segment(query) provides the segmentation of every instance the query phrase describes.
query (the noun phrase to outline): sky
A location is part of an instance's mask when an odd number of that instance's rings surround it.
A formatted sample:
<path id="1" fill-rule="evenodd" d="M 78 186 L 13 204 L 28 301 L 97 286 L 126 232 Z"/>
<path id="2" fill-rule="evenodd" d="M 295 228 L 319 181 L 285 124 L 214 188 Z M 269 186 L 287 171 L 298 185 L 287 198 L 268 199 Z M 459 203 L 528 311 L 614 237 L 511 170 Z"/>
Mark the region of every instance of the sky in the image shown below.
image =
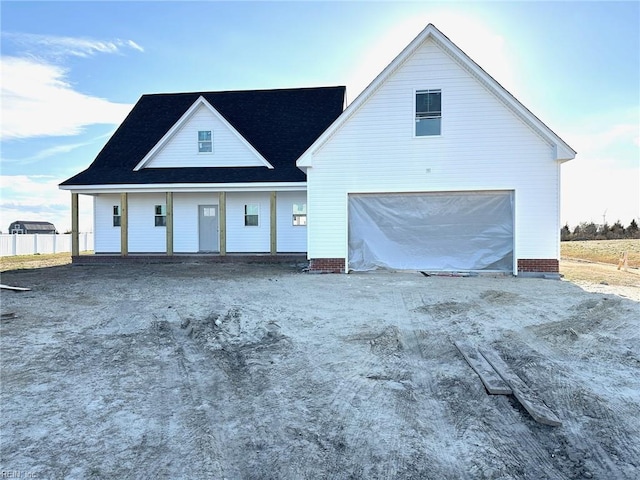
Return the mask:
<path id="1" fill-rule="evenodd" d="M 640 2 L 504 2 L 413 2 L 355 1 L 225 2 L 1 1 L 0 6 L 1 29 L 0 44 L 1 123 L 0 150 L 0 231 L 6 232 L 10 223 L 18 219 L 52 221 L 61 233 L 71 228 L 70 192 L 57 189 L 59 183 L 87 168 L 141 95 L 149 93 L 259 89 L 345 85 L 350 103 L 429 22 L 437 27 L 564 140 L 578 152 L 576 159 L 561 165 L 561 222 L 573 228 L 580 222 L 640 222 Z M 80 195 L 80 231 L 92 231 L 91 197 Z"/>

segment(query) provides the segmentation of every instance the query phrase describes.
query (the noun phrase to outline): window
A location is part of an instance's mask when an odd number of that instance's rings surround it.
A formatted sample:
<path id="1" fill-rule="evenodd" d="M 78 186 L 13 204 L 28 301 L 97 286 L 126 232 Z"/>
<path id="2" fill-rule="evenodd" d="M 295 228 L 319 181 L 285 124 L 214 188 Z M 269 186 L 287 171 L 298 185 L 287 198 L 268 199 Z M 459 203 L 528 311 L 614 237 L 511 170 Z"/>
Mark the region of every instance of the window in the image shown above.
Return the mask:
<path id="1" fill-rule="evenodd" d="M 205 131 L 198 131 L 198 153 L 212 153 L 213 149 L 212 148 L 212 131 L 209 130 Z"/>
<path id="2" fill-rule="evenodd" d="M 441 134 L 441 90 L 436 90 L 421 90 L 416 92 L 416 114 L 415 121 L 416 123 L 415 136 L 437 136 Z"/>
<path id="3" fill-rule="evenodd" d="M 166 206 L 164 205 L 155 205 L 155 226 L 158 227 L 165 227 L 166 225 Z"/>
<path id="4" fill-rule="evenodd" d="M 259 205 L 255 204 L 247 204 L 244 208 L 244 222 L 245 226 L 259 226 Z"/>
<path id="5" fill-rule="evenodd" d="M 306 226 L 307 222 L 307 212 L 306 203 L 302 204 L 297 204 L 293 203 L 293 226 Z"/>
<path id="6" fill-rule="evenodd" d="M 120 206 L 118 205 L 114 205 L 113 208 L 113 226 L 116 227 L 120 227 L 121 225 L 121 217 Z"/>

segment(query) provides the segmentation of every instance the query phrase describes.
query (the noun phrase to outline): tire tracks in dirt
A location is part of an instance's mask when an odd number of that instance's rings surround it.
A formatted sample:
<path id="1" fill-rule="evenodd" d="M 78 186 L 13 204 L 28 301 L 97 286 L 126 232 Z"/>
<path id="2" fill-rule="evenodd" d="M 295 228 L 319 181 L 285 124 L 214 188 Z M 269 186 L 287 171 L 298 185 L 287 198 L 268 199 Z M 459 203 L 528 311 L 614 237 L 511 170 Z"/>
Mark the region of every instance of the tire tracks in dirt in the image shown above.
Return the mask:
<path id="1" fill-rule="evenodd" d="M 160 436 L 164 445 L 172 445 L 169 449 L 181 451 L 186 461 L 177 465 L 167 466 L 163 470 L 152 472 L 159 478 L 186 475 L 224 477 L 221 465 L 224 464 L 218 440 L 213 432 L 214 418 L 208 413 L 211 409 L 205 393 L 209 385 L 194 380 L 192 365 L 198 365 L 204 360 L 203 356 L 194 346 L 180 327 L 182 323 L 178 314 L 172 311 L 167 311 L 151 324 L 159 350 L 167 352 L 171 361 L 162 371 L 161 377 L 162 387 L 156 390 L 154 401 L 160 408 Z M 176 432 L 176 423 L 171 419 L 175 413 L 184 416 L 185 430 Z M 210 363 L 210 369 L 215 370 L 217 365 Z M 147 467 L 153 465 L 144 460 Z"/>
<path id="2" fill-rule="evenodd" d="M 451 431 L 449 427 L 453 425 L 458 434 L 440 437 L 437 442 L 447 446 L 448 456 L 444 455 L 445 478 L 469 478 L 501 476 L 512 478 L 536 480 L 542 478 L 562 480 L 566 478 L 564 472 L 558 470 L 549 460 L 551 456 L 544 448 L 540 448 L 539 437 L 535 432 L 541 429 L 528 415 L 518 402 L 509 397 L 488 395 L 479 380 L 466 364 L 453 345 L 457 333 L 466 329 L 464 325 L 458 328 L 451 328 L 452 314 L 461 322 L 465 322 L 465 312 L 472 307 L 452 302 L 431 306 L 426 303 L 422 295 L 416 292 L 402 292 L 401 297 L 413 331 L 407 337 L 408 342 L 424 361 L 422 369 L 426 366 L 434 373 L 428 378 L 424 378 L 422 385 L 429 390 L 431 418 L 436 432 Z M 451 324 L 446 332 L 442 332 L 434 315 L 441 317 Z M 439 366 L 444 361 L 452 362 L 446 373 L 439 373 Z M 420 365 L 415 365 L 416 370 L 420 371 Z"/>

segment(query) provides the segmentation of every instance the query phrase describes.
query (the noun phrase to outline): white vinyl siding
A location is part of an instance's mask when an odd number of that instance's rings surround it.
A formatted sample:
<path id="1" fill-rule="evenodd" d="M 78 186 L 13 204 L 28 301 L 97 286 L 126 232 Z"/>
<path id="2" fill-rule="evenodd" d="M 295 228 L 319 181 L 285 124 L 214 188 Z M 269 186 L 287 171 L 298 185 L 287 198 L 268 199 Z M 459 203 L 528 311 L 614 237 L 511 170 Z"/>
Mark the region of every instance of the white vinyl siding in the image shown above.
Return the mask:
<path id="1" fill-rule="evenodd" d="M 308 258 L 345 258 L 347 254 L 347 193 L 515 190 L 516 257 L 521 258 L 558 258 L 559 169 L 551 146 L 525 124 L 481 84 L 431 41 L 426 41 L 314 155 L 311 168 L 307 170 L 308 190 L 309 237 Z M 442 136 L 429 138 L 415 137 L 415 91 L 429 89 L 442 89 Z"/>
<path id="2" fill-rule="evenodd" d="M 120 194 L 100 194 L 93 197 L 94 219 L 94 249 L 95 253 L 116 253 L 120 252 L 121 228 L 113 226 L 113 209 L 114 205 L 120 206 Z"/>
<path id="3" fill-rule="evenodd" d="M 129 194 L 128 197 L 128 247 L 129 253 L 153 253 L 166 252 L 166 227 L 158 228 L 155 224 L 155 209 L 156 205 L 164 205 L 166 201 L 166 196 L 162 193 L 151 193 L 147 194 Z"/>
<path id="4" fill-rule="evenodd" d="M 277 208 L 276 212 L 277 218 L 277 252 L 307 252 L 307 226 L 294 226 L 292 221 L 293 209 L 293 204 L 307 204 L 306 192 L 277 192 Z"/>
<path id="5" fill-rule="evenodd" d="M 257 193 L 227 193 L 227 253 L 266 253 L 270 251 L 270 192 L 259 192 Z M 128 246 L 130 253 L 160 253 L 166 251 L 166 228 L 155 227 L 155 205 L 165 205 L 166 197 L 164 193 L 143 194 L 131 192 L 128 196 L 129 213 Z M 198 214 L 198 205 L 219 205 L 219 192 L 205 193 L 173 193 L 174 233 L 173 245 L 175 253 L 197 253 L 199 249 L 198 240 L 199 219 Z M 276 208 L 277 222 L 277 252 L 306 252 L 306 227 L 293 227 L 291 220 L 293 203 L 306 203 L 306 192 L 278 192 Z M 94 196 L 95 240 L 95 253 L 120 253 L 120 227 L 113 227 L 113 205 L 120 205 L 120 194 L 102 194 Z M 260 221 L 258 227 L 244 227 L 244 208 L 246 204 L 259 204 Z"/>
<path id="6" fill-rule="evenodd" d="M 260 193 L 227 193 L 227 200 L 226 216 L 227 234 L 227 252 L 232 253 L 262 253 L 270 251 L 270 195 L 268 192 Z M 245 226 L 245 204 L 259 205 L 259 226 Z"/>
<path id="7" fill-rule="evenodd" d="M 164 204 L 166 196 L 160 192 L 155 194 L 128 194 L 128 253 L 157 253 L 166 251 L 166 228 L 155 228 L 155 205 Z M 101 194 L 94 197 L 94 230 L 95 234 L 94 247 L 96 253 L 119 253 L 121 249 L 121 227 L 113 227 L 113 205 L 120 205 L 120 194 Z"/>
<path id="8" fill-rule="evenodd" d="M 264 168 L 264 164 L 255 154 L 234 132 L 205 106 L 201 105 L 179 130 L 175 133 L 150 161 L 145 168 L 196 167 L 260 166 Z M 198 135 L 199 131 L 212 131 L 212 153 L 199 153 Z"/>

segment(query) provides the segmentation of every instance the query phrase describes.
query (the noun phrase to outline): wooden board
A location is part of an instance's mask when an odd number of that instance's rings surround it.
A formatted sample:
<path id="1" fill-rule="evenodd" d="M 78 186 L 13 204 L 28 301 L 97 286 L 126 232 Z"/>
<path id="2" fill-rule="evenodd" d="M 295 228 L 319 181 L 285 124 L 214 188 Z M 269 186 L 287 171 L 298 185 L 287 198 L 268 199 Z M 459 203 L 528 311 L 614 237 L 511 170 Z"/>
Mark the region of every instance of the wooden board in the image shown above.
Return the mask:
<path id="1" fill-rule="evenodd" d="M 560 426 L 562 423 L 555 413 L 549 409 L 533 390 L 520 379 L 509 367 L 495 351 L 480 348 L 479 351 L 482 355 L 508 384 L 513 391 L 514 395 L 523 406 L 537 422 L 547 425 L 554 426 Z"/>
<path id="2" fill-rule="evenodd" d="M 0 283 L 0 288 L 3 289 L 15 291 L 28 291 L 32 290 L 30 288 L 18 287 L 1 284 Z"/>
<path id="3" fill-rule="evenodd" d="M 478 351 L 476 347 L 469 342 L 463 341 L 455 341 L 455 345 L 471 367 L 478 375 L 490 394 L 499 394 L 508 395 L 512 394 L 512 390 L 509 386 L 487 361 Z"/>

